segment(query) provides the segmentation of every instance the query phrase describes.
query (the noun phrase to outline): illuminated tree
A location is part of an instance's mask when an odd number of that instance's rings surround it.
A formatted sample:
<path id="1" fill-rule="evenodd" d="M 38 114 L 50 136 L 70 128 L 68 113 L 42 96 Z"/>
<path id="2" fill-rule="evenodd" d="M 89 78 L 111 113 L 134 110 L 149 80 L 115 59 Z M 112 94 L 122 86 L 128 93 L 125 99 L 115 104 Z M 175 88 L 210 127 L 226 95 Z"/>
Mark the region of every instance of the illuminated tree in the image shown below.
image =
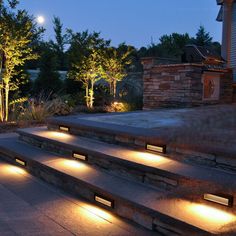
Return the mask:
<path id="1" fill-rule="evenodd" d="M 94 86 L 97 81 L 101 79 L 102 69 L 102 60 L 103 56 L 102 55 L 105 49 L 109 46 L 110 42 L 100 37 L 100 33 L 95 32 L 91 33 L 87 31 L 75 33 L 68 29 L 68 38 L 70 42 L 70 47 L 67 53 L 68 53 L 69 65 L 69 69 L 68 78 L 77 81 L 82 82 L 85 89 L 85 95 L 86 103 L 87 107 L 92 108 L 94 101 Z"/>
<path id="2" fill-rule="evenodd" d="M 75 80 L 80 81 L 82 82 L 85 88 L 85 92 L 86 106 L 89 108 L 93 108 L 94 100 L 94 86 L 97 81 L 101 79 L 102 70 L 101 63 L 101 58 L 100 51 L 97 49 L 93 49 L 90 55 L 86 57 L 84 56 L 80 64 L 74 64 L 73 66 L 76 72 L 75 71 L 74 77 L 75 75 Z"/>
<path id="3" fill-rule="evenodd" d="M 8 121 L 9 111 L 9 92 L 18 88 L 18 83 L 12 80 L 13 76 L 16 77 L 19 72 L 16 67 L 20 67 L 24 65 L 26 61 L 36 59 L 37 55 L 33 53 L 33 48 L 31 44 L 34 39 L 40 34 L 41 30 L 37 30 L 36 25 L 33 21 L 33 19 L 25 10 L 21 10 L 13 11 L 12 9 L 16 7 L 17 1 L 7 1 L 10 3 L 10 7 L 8 8 L 4 6 L 2 0 L 0 3 L 0 49 L 2 62 L 1 63 L 3 69 L 1 69 L 0 94 L 0 121 Z"/>
<path id="4" fill-rule="evenodd" d="M 132 50 L 129 46 L 126 51 L 127 52 L 122 52 L 120 53 L 118 49 L 114 48 L 108 48 L 106 51 L 106 55 L 104 59 L 103 60 L 103 73 L 102 75 L 105 80 L 109 83 L 110 90 L 110 94 L 115 98 L 116 98 L 117 84 L 117 82 L 123 80 L 124 77 L 127 76 L 126 70 L 126 66 L 130 64 L 131 64 L 132 60 L 130 59 L 130 55 L 132 52 Z"/>

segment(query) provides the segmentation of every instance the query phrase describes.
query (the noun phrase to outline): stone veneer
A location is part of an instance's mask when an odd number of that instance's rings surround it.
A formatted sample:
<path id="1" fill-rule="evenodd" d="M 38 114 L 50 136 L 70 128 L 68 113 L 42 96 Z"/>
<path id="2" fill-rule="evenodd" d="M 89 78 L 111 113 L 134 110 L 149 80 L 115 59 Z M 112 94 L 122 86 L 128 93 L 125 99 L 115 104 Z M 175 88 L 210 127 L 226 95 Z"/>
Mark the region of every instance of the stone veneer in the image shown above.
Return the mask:
<path id="1" fill-rule="evenodd" d="M 143 110 L 155 109 L 159 107 L 188 107 L 213 104 L 230 103 L 232 102 L 233 92 L 233 78 L 231 69 L 207 69 L 205 65 L 199 64 L 181 64 L 159 65 L 155 64 L 155 58 L 143 58 L 142 61 L 144 70 L 143 81 L 144 90 L 143 93 Z M 208 85 L 208 91 L 210 88 L 210 93 L 215 94 L 210 98 L 204 98 L 205 94 L 204 89 L 204 80 L 209 81 L 209 79 L 217 84 L 212 85 Z M 216 91 L 211 91 L 212 89 Z"/>

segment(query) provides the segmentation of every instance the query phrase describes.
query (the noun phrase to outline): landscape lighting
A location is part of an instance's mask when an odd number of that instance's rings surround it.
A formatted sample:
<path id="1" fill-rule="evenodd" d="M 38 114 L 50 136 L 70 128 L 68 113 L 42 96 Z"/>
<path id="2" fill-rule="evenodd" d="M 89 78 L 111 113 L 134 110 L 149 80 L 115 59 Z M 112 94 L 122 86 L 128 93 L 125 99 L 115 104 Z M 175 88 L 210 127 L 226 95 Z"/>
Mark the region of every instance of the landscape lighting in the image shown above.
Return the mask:
<path id="1" fill-rule="evenodd" d="M 88 157 L 87 159 L 87 156 L 74 152 L 73 152 L 72 156 L 76 159 L 82 160 L 83 161 L 87 161 Z"/>
<path id="2" fill-rule="evenodd" d="M 112 200 L 110 200 L 99 195 L 95 194 L 94 199 L 95 201 L 101 203 L 101 204 L 111 208 L 114 208 L 114 201 Z"/>
<path id="3" fill-rule="evenodd" d="M 69 127 L 63 126 L 59 126 L 59 129 L 60 131 L 69 132 Z"/>
<path id="4" fill-rule="evenodd" d="M 207 193 L 209 194 L 204 194 L 204 200 L 205 200 L 219 204 L 226 206 L 232 207 L 233 205 L 233 196 L 229 195 L 221 194 L 211 194 Z"/>
<path id="5" fill-rule="evenodd" d="M 148 144 L 146 145 L 146 149 L 152 151 L 165 154 L 166 152 L 166 146 L 164 145 L 161 146 Z"/>
<path id="6" fill-rule="evenodd" d="M 18 158 L 15 158 L 15 161 L 19 164 L 25 166 L 26 166 L 26 162 Z"/>

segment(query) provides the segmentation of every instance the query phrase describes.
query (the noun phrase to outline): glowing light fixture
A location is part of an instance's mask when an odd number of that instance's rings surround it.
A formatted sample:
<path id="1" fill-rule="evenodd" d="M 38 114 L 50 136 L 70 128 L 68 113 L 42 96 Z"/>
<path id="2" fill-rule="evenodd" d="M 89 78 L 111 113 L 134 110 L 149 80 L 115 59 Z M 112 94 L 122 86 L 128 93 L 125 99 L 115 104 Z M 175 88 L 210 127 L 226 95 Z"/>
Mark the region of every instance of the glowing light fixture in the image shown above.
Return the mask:
<path id="1" fill-rule="evenodd" d="M 114 201 L 112 200 L 110 200 L 99 195 L 95 194 L 94 196 L 94 200 L 97 202 L 101 203 L 101 204 L 111 208 L 114 208 Z"/>
<path id="2" fill-rule="evenodd" d="M 25 166 L 26 166 L 26 162 L 24 160 L 17 158 L 15 158 L 15 161 L 19 164 Z"/>
<path id="3" fill-rule="evenodd" d="M 148 144 L 146 145 L 146 149 L 152 151 L 160 153 L 166 153 L 166 146 L 164 145 L 161 146 Z"/>
<path id="4" fill-rule="evenodd" d="M 233 205 L 233 196 L 229 195 L 221 194 L 211 194 L 207 193 L 209 194 L 204 194 L 204 199 L 208 201 L 216 203 L 227 206 L 232 207 Z"/>
<path id="5" fill-rule="evenodd" d="M 80 154 L 75 152 L 73 152 L 72 156 L 76 159 L 82 160 L 83 161 L 87 161 L 88 157 L 85 155 Z"/>
<path id="6" fill-rule="evenodd" d="M 69 132 L 69 127 L 63 126 L 59 126 L 59 129 L 60 131 Z"/>

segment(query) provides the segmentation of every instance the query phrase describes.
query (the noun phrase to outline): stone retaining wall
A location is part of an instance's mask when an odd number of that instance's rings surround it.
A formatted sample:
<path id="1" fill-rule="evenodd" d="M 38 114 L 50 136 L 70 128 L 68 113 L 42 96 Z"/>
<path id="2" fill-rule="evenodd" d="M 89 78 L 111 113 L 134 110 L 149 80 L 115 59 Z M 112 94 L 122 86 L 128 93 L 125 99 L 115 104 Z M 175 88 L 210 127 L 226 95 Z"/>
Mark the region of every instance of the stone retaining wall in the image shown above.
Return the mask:
<path id="1" fill-rule="evenodd" d="M 163 65 L 156 65 L 154 60 L 151 57 L 142 61 L 144 69 L 143 82 L 144 86 L 143 99 L 144 106 L 143 107 L 144 110 L 155 109 L 159 107 L 189 107 L 203 105 L 226 103 L 232 103 L 233 89 L 232 85 L 233 81 L 232 70 L 228 69 L 208 70 L 203 64 L 185 64 Z M 212 86 L 212 80 L 214 84 Z"/>

